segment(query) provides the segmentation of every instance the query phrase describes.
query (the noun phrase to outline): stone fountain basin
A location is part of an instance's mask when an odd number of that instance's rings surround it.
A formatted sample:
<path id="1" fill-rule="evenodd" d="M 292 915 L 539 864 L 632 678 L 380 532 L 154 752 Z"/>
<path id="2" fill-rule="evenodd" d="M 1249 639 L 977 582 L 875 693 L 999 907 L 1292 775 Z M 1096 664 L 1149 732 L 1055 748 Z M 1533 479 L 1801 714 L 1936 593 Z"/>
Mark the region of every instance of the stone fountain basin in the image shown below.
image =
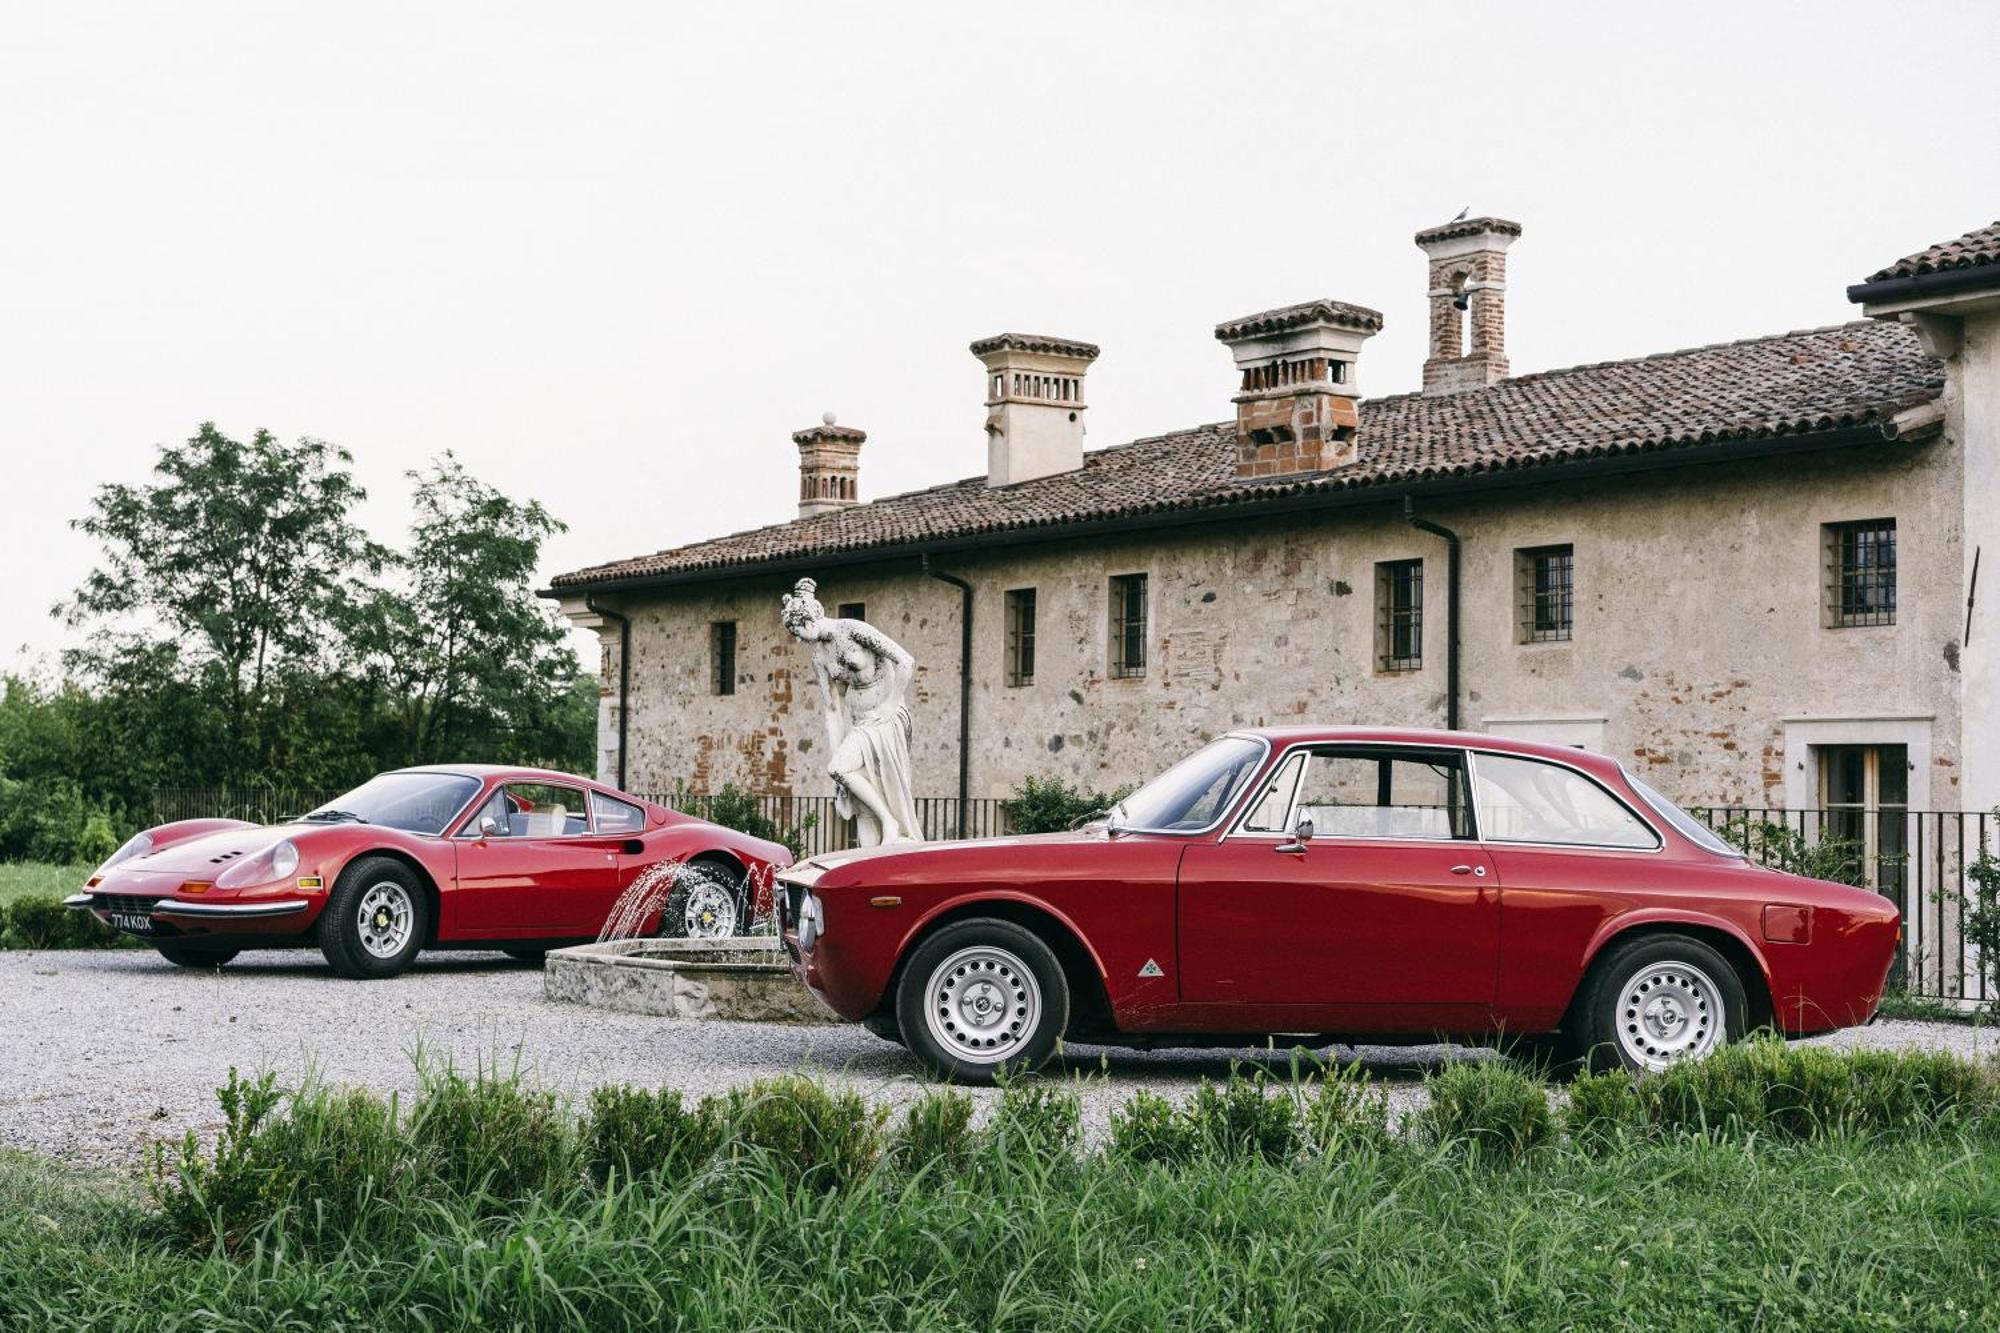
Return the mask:
<path id="1" fill-rule="evenodd" d="M 544 968 L 545 998 L 619 1011 L 676 1018 L 824 1024 L 841 1021 L 793 976 L 776 937 L 751 936 L 717 940 L 667 939 L 623 939 L 569 947 L 548 952 Z"/>

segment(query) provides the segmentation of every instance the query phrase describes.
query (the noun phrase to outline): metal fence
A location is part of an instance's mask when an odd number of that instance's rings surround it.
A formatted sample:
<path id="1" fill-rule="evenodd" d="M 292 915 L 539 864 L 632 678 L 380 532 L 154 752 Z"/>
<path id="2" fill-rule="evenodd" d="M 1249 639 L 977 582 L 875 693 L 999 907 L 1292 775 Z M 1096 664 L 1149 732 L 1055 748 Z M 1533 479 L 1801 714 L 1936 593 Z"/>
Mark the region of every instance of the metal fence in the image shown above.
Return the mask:
<path id="1" fill-rule="evenodd" d="M 1761 863 L 1870 888 L 1895 902 L 1903 916 L 1903 950 L 1891 981 L 1913 996 L 1951 1002 L 1988 1003 L 1997 995 L 1991 975 L 1966 931 L 1968 909 L 1977 902 L 1980 888 L 1970 872 L 2000 830 L 1993 814 L 1982 812 L 1847 808 L 1792 810 L 1752 807 L 1712 807 L 1691 811 Z"/>
<path id="2" fill-rule="evenodd" d="M 1730 806 L 1695 808 L 1691 811 L 1762 863 L 1868 887 L 1895 901 L 1904 918 L 1904 941 L 1894 980 L 1911 995 L 1955 1003 L 1991 1003 L 2000 993 L 1966 931 L 1966 912 L 1980 889 L 1968 873 L 2000 830 L 1994 816 L 1985 812 L 1829 809 L 1801 810 Z M 299 789 L 157 788 L 152 801 L 156 823 L 198 817 L 224 817 L 271 823 L 313 809 L 340 793 Z M 756 812 L 769 820 L 779 837 L 795 836 L 805 856 L 856 846 L 854 821 L 840 818 L 832 796 L 761 795 L 753 798 Z M 919 797 L 916 803 L 926 838 L 940 840 L 1010 833 L 1003 800 L 991 798 Z M 702 818 L 712 814 L 716 797 L 682 792 L 647 797 Z"/>

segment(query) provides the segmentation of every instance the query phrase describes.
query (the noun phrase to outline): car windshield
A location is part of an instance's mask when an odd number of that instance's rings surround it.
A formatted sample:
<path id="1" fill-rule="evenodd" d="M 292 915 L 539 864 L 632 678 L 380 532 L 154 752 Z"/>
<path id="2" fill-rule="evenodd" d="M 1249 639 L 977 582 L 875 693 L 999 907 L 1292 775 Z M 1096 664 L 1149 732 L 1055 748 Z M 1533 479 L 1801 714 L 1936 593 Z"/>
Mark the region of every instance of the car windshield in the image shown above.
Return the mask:
<path id="1" fill-rule="evenodd" d="M 1266 749 L 1262 742 L 1243 736 L 1227 736 L 1217 739 L 1129 795 L 1113 810 L 1112 821 L 1117 828 L 1164 831 L 1193 831 L 1211 826 L 1225 813 L 1232 800 L 1263 759 Z"/>
<path id="2" fill-rule="evenodd" d="M 1704 849 L 1716 854 L 1742 860 L 1744 853 L 1726 842 L 1711 829 L 1682 810 L 1672 802 L 1626 770 L 1624 775 L 1628 783 L 1654 811 L 1671 824 L 1681 834 Z"/>
<path id="3" fill-rule="evenodd" d="M 481 786 L 477 779 L 462 775 L 428 772 L 397 772 L 378 776 L 301 817 L 301 821 L 320 822 L 355 821 L 428 835 L 438 835 Z"/>

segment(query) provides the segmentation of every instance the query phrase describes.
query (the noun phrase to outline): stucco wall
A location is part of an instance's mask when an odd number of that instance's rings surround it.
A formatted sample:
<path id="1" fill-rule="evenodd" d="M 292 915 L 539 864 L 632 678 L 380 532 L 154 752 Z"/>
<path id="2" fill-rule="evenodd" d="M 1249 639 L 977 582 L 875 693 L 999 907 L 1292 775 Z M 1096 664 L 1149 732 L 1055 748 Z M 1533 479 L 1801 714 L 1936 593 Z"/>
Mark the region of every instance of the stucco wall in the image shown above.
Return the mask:
<path id="1" fill-rule="evenodd" d="M 1932 805 L 1955 806 L 1961 512 L 1955 450 L 1908 443 L 1763 462 L 1679 469 L 1590 483 L 1521 487 L 1424 506 L 1424 516 L 1457 529 L 1464 540 L 1463 723 L 1603 717 L 1603 744 L 1684 801 L 1783 804 L 1785 719 L 1931 717 Z M 1214 733 L 1235 725 L 1305 721 L 1440 725 L 1445 707 L 1445 547 L 1386 505 L 1287 518 L 1192 526 L 1082 543 L 1025 544 L 939 562 L 976 586 L 971 793 L 1002 796 L 1025 775 L 1056 774 L 1103 788 L 1143 778 Z M 821 723 L 804 652 L 777 622 L 789 576 L 697 585 L 625 598 L 633 639 L 628 785 L 637 790 L 712 789 L 729 780 L 767 792 L 827 793 Z M 869 618 L 918 657 L 914 704 L 918 793 L 943 796 L 956 790 L 958 591 L 903 566 L 830 567 L 818 572 L 823 603 L 866 602 Z M 1821 524 L 1886 516 L 1898 520 L 1900 611 L 1890 628 L 1823 628 Z M 1569 644 L 1518 644 L 1514 550 L 1566 541 L 1575 545 L 1575 633 Z M 1425 654 L 1422 670 L 1388 675 L 1375 670 L 1375 563 L 1418 556 L 1426 560 Z M 1150 575 L 1150 666 L 1141 679 L 1107 678 L 1107 578 L 1142 570 Z M 1032 687 L 1004 685 L 1004 590 L 1038 589 L 1038 670 Z M 738 693 L 711 693 L 708 625 L 727 618 L 738 622 Z"/>

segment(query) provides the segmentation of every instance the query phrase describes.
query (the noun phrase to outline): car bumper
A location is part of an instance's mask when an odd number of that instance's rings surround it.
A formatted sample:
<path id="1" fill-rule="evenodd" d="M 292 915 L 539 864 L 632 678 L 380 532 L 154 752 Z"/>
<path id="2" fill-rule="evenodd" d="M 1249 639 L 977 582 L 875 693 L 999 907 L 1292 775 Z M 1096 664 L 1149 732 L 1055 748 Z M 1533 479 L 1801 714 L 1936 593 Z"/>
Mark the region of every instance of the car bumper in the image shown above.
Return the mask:
<path id="1" fill-rule="evenodd" d="M 85 892 L 68 896 L 63 904 L 70 909 L 89 911 L 112 928 L 137 938 L 168 938 L 183 934 L 229 933 L 233 931 L 267 933 L 272 923 L 279 923 L 281 934 L 287 918 L 293 918 L 292 928 L 304 928 L 306 915 L 316 906 L 312 900 L 300 897 L 280 897 L 242 900 L 199 900 L 164 897 L 148 900 L 125 895 Z"/>

